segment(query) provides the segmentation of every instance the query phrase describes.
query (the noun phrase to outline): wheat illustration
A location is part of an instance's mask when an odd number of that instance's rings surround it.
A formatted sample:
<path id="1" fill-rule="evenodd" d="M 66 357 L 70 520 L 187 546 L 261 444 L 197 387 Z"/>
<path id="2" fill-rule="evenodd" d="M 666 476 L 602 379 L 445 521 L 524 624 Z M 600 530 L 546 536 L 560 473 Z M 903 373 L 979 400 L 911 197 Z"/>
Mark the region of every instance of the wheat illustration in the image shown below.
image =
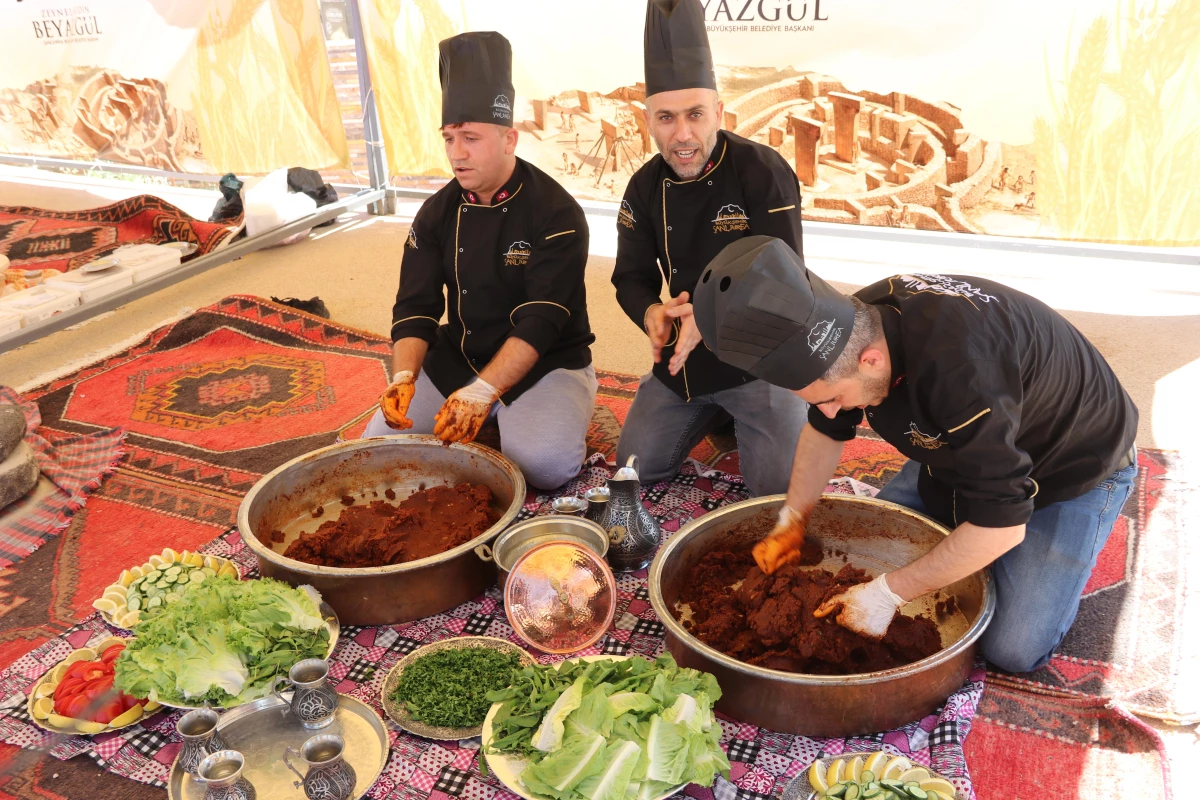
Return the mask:
<path id="1" fill-rule="evenodd" d="M 1073 54 L 1067 52 L 1061 84 L 1053 80 L 1047 65 L 1047 79 L 1054 110 L 1051 119 L 1037 118 L 1034 125 L 1034 149 L 1037 166 L 1039 213 L 1060 238 L 1164 246 L 1200 245 L 1200 164 L 1194 144 L 1200 134 L 1200 0 L 1179 0 L 1162 10 L 1156 2 L 1138 4 L 1135 0 L 1121 0 L 1112 18 L 1101 16 L 1090 23 Z"/>

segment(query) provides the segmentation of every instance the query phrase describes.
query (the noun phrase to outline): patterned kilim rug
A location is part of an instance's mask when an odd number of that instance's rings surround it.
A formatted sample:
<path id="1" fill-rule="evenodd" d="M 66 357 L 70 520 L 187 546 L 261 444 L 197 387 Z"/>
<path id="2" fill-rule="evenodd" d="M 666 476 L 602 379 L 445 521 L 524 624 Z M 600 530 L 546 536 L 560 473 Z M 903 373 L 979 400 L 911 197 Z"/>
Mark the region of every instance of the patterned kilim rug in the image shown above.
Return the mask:
<path id="1" fill-rule="evenodd" d="M 139 195 L 104 207 L 66 212 L 29 207 L 0 206 L 0 253 L 8 256 L 13 270 L 46 270 L 69 271 L 109 253 L 121 245 L 136 243 L 189 242 L 198 245 L 197 256 L 221 248 L 239 229 L 241 224 L 211 223 L 194 219 L 180 209 L 161 199 L 150 195 Z"/>
<path id="2" fill-rule="evenodd" d="M 157 331 L 132 348 L 30 392 L 48 430 L 69 435 L 123 426 L 129 455 L 60 536 L 0 575 L 5 582 L 0 599 L 0 665 L 11 665 L 0 677 L 0 739 L 29 748 L 48 749 L 68 762 L 31 758 L 32 752 L 1 745 L 0 795 L 90 798 L 162 797 L 161 791 L 144 784 L 161 781 L 178 745 L 168 713 L 109 737 L 45 740 L 23 718 L 23 689 L 70 647 L 101 633 L 103 626 L 89 606 L 123 563 L 167 546 L 230 554 L 248 571 L 254 562 L 232 529 L 239 499 L 260 475 L 293 456 L 353 435 L 364 423 L 386 381 L 387 341 L 255 298 L 232 297 Z M 881 742 L 955 777 L 965 792 L 971 792 L 962 749 L 982 687 L 979 671 L 939 714 L 891 734 L 846 742 L 783 736 L 726 721 L 725 741 L 735 762 L 734 781 L 714 793 L 692 792 L 705 800 L 755 800 L 774 793 L 820 752 L 875 748 Z M 413 625 L 348 631 L 334 658 L 341 689 L 373 701 L 383 674 L 401 655 L 422 643 L 465 632 L 510 636 L 495 590 L 455 610 Z M 387 772 L 371 796 L 439 800 L 511 800 L 472 768 L 472 744 L 447 747 L 397 734 Z M 647 488 L 646 499 L 669 534 L 696 515 L 745 496 L 727 440 L 710 436 L 678 480 Z M 636 381 L 628 376 L 605 375 L 589 440 L 595 455 L 569 491 L 603 481 Z M 644 575 L 621 580 L 621 612 L 599 651 L 655 653 L 661 646 L 662 629 L 644 599 Z M 878 487 L 900 467 L 899 457 L 883 443 L 867 435 L 849 447 L 842 473 Z M 1051 716 L 1015 716 L 1001 703 L 991 718 L 997 728 L 1038 742 Z M 1021 768 L 1035 769 L 1042 788 L 1066 787 L 1052 768 L 1030 767 L 991 750 L 982 765 L 994 775 Z M 1068 708 L 1054 725 L 1092 724 Z M 543 512 L 550 498 L 530 496 L 524 513 Z M 863 483 L 843 482 L 840 490 L 864 490 Z"/>

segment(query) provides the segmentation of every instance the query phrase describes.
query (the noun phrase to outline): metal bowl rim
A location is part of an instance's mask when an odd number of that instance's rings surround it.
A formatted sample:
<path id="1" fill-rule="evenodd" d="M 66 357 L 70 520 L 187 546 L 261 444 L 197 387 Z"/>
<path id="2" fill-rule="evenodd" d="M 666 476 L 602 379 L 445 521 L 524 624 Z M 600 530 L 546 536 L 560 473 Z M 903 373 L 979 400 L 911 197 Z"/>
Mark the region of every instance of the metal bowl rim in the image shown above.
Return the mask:
<path id="1" fill-rule="evenodd" d="M 608 535 L 604 528 L 594 521 L 586 518 L 572 515 L 552 514 L 533 517 L 514 524 L 499 533 L 491 546 L 493 562 L 501 569 L 506 569 L 498 560 L 497 553 L 503 541 L 527 529 L 568 520 L 567 525 L 579 525 L 597 535 L 603 547 L 603 552 L 596 553 L 602 559 L 606 557 L 609 543 Z M 577 543 L 581 540 L 569 534 L 562 534 L 562 541 Z M 547 541 L 542 544 L 551 543 Z M 516 564 L 515 560 L 512 566 Z"/>
<path id="2" fill-rule="evenodd" d="M 778 494 L 754 498 L 725 506 L 690 522 L 677 532 L 659 551 L 649 570 L 648 587 L 652 608 L 669 633 L 691 648 L 727 668 L 749 676 L 766 678 L 802 685 L 858 686 L 884 682 L 924 672 L 927 668 L 951 660 L 975 644 L 990 622 L 995 610 L 996 599 L 990 571 L 986 569 L 981 571 L 983 583 L 983 599 L 977 619 L 960 638 L 949 646 L 921 660 L 888 670 L 837 676 L 790 672 L 751 665 L 727 655 L 703 642 L 688 632 L 667 608 L 661 594 L 662 569 L 667 557 L 702 523 L 737 510 L 783 502 L 787 495 Z M 898 504 L 876 499 L 824 493 L 821 499 L 872 506 L 883 506 L 931 526 L 945 537 L 950 531 L 933 519 Z"/>
<path id="3" fill-rule="evenodd" d="M 523 474 L 515 464 L 497 451 L 476 443 L 443 443 L 431 435 L 399 434 L 340 442 L 303 454 L 286 462 L 260 478 L 244 497 L 239 507 L 237 518 L 239 531 L 245 544 L 258 556 L 297 573 L 338 577 L 372 577 L 420 570 L 473 551 L 475 547 L 488 542 L 507 527 L 522 509 L 526 493 L 526 485 Z M 508 473 L 513 482 L 513 498 L 508 508 L 496 523 L 478 536 L 452 549 L 425 558 L 394 565 L 350 568 L 321 566 L 289 558 L 262 544 L 254 534 L 249 523 L 249 506 L 260 490 L 286 470 L 299 463 L 316 459 L 332 452 L 350 452 L 390 443 L 401 445 L 410 443 L 464 450 L 477 455 Z"/>

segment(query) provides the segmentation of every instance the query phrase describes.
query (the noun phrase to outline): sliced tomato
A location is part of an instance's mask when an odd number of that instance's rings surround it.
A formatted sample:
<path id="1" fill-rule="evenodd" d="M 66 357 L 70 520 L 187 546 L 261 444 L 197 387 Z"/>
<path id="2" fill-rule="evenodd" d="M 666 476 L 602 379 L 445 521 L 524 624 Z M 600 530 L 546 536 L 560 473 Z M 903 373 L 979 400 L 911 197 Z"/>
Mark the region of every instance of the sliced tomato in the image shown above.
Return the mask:
<path id="1" fill-rule="evenodd" d="M 125 648 L 125 645 L 123 644 L 116 644 L 104 650 L 101 659 L 102 662 L 108 664 L 112 664 L 119 655 Z"/>
<path id="2" fill-rule="evenodd" d="M 91 715 L 90 719 L 95 722 L 106 723 L 110 722 L 114 719 L 122 714 L 126 709 L 119 699 L 106 704 Z"/>
<path id="3" fill-rule="evenodd" d="M 125 710 L 128 710 L 142 703 L 140 699 L 131 696 L 122 692 L 121 695 L 121 699 Z"/>
<path id="4" fill-rule="evenodd" d="M 70 677 L 64 679 L 55 689 L 54 695 L 55 699 L 68 697 L 77 693 L 87 686 L 87 682 L 78 677 Z"/>
<path id="5" fill-rule="evenodd" d="M 88 668 L 93 665 L 93 662 L 81 661 L 77 661 L 68 666 L 66 671 L 64 677 L 82 677 Z"/>
<path id="6" fill-rule="evenodd" d="M 74 719 L 82 719 L 91 702 L 86 695 L 81 694 L 70 697 L 64 704 L 62 710 L 62 715 Z"/>

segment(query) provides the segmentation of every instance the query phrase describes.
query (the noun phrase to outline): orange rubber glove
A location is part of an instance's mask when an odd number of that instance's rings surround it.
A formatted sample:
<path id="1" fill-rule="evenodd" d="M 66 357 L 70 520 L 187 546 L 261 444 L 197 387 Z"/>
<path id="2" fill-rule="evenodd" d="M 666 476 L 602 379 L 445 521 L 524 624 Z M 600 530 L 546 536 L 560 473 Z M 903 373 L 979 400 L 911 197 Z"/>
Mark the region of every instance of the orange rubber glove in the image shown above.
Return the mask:
<path id="1" fill-rule="evenodd" d="M 408 409 L 415 392 L 414 374 L 410 371 L 404 370 L 396 374 L 388 388 L 381 397 L 380 406 L 387 424 L 394 429 L 403 430 L 411 428 L 413 423 L 407 416 Z"/>
<path id="2" fill-rule="evenodd" d="M 449 396 L 435 417 L 434 434 L 445 443 L 455 442 L 468 443 L 474 440 L 488 417 L 492 404 L 499 398 L 499 392 L 480 377 Z"/>

